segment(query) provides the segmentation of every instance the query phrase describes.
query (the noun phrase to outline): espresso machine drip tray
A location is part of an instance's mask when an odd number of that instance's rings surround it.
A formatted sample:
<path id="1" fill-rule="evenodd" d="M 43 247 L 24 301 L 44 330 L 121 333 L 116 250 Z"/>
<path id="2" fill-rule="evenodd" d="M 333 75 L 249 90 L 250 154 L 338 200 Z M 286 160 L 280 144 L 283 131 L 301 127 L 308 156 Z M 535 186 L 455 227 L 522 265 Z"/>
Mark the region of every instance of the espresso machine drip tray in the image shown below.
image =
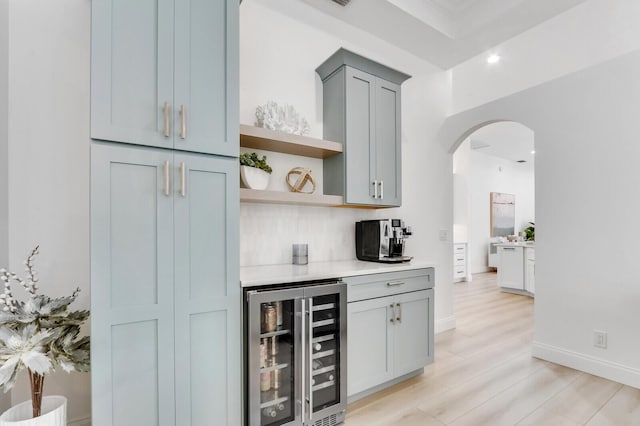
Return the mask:
<path id="1" fill-rule="evenodd" d="M 397 256 L 395 257 L 385 257 L 374 259 L 366 259 L 366 260 L 375 262 L 384 263 L 400 263 L 409 262 L 414 258 L 410 256 Z"/>

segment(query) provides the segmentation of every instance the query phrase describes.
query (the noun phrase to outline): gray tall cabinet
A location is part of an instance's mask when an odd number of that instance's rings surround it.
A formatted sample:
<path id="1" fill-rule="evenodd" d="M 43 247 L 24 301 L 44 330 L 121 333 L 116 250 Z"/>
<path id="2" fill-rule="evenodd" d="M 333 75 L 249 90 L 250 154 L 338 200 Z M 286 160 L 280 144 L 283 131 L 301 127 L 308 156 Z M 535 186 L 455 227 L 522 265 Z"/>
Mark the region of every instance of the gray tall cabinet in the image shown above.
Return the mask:
<path id="1" fill-rule="evenodd" d="M 400 206 L 402 198 L 401 153 L 401 94 L 400 85 L 410 76 L 341 48 L 316 69 L 323 82 L 323 138 L 344 144 L 344 153 L 324 160 L 324 193 L 334 195 L 343 195 L 345 204 L 384 207 Z"/>
<path id="2" fill-rule="evenodd" d="M 92 0 L 91 199 L 92 425 L 101 426 L 241 425 L 241 298 L 239 281 L 238 96 L 238 0 Z"/>

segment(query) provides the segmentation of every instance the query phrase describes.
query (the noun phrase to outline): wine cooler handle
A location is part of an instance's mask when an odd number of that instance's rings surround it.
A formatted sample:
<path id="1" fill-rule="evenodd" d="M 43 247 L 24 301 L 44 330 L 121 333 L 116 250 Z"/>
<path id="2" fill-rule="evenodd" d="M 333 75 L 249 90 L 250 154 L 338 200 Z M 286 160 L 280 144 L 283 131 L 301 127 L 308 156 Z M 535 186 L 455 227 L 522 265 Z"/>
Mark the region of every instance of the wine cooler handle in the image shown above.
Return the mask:
<path id="1" fill-rule="evenodd" d="M 312 420 L 313 416 L 313 367 L 313 359 L 312 361 L 313 353 L 313 299 L 309 297 L 308 302 L 308 316 L 309 314 L 308 323 L 308 349 L 309 357 L 308 380 L 308 416 L 309 420 Z"/>
<path id="2" fill-rule="evenodd" d="M 306 401 L 305 395 L 306 390 L 305 383 L 306 374 L 305 367 L 306 356 L 303 355 L 306 350 L 306 303 L 305 299 L 301 299 L 301 329 L 302 345 L 301 343 L 302 356 L 300 357 L 301 361 L 301 386 L 302 392 L 301 399 L 302 397 L 301 406 L 301 414 L 302 422 L 304 423 L 306 419 L 305 415 Z M 311 368 L 311 362 L 309 362 L 309 368 Z"/>

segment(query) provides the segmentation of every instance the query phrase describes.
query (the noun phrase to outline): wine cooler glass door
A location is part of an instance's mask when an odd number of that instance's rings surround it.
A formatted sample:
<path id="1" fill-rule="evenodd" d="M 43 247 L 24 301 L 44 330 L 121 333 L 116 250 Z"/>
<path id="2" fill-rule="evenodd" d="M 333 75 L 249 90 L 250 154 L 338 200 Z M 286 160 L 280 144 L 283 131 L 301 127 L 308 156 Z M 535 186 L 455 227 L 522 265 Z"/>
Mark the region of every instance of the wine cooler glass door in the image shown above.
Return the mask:
<path id="1" fill-rule="evenodd" d="M 278 290 L 272 291 L 258 292 L 249 296 L 249 308 L 248 369 L 249 424 L 253 426 L 272 426 L 301 424 L 301 387 L 295 377 L 300 377 L 301 371 L 299 352 L 302 348 L 300 335 L 301 323 L 301 315 L 295 315 L 301 308 L 301 290 Z"/>
<path id="2" fill-rule="evenodd" d="M 308 372 L 308 399 L 311 410 L 308 417 L 312 424 L 319 420 L 343 410 L 346 406 L 346 372 L 345 368 L 346 360 L 346 346 L 344 338 L 346 334 L 346 325 L 344 321 L 347 312 L 341 312 L 346 306 L 346 292 L 335 291 L 345 286 L 339 285 L 328 286 L 333 288 L 318 287 L 319 294 L 306 298 L 308 320 L 307 325 L 308 347 L 306 351 L 310 360 Z M 305 297 L 311 291 L 305 291 Z"/>

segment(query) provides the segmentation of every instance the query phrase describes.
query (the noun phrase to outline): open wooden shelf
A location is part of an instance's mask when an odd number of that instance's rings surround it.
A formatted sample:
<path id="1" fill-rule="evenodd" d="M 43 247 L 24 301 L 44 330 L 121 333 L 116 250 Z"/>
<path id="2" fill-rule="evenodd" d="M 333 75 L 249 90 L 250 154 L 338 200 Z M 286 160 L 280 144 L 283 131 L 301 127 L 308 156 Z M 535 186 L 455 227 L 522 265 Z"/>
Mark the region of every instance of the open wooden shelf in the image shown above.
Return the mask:
<path id="1" fill-rule="evenodd" d="M 280 132 L 248 125 L 240 124 L 240 146 L 255 149 L 323 159 L 343 152 L 342 144 L 335 142 L 297 135 Z"/>
<path id="2" fill-rule="evenodd" d="M 284 204 L 314 206 L 329 206 L 327 207 L 343 206 L 343 196 L 327 195 L 307 194 L 279 191 L 257 190 L 248 189 L 244 188 L 240 188 L 240 201 L 244 202 L 274 204 Z"/>

